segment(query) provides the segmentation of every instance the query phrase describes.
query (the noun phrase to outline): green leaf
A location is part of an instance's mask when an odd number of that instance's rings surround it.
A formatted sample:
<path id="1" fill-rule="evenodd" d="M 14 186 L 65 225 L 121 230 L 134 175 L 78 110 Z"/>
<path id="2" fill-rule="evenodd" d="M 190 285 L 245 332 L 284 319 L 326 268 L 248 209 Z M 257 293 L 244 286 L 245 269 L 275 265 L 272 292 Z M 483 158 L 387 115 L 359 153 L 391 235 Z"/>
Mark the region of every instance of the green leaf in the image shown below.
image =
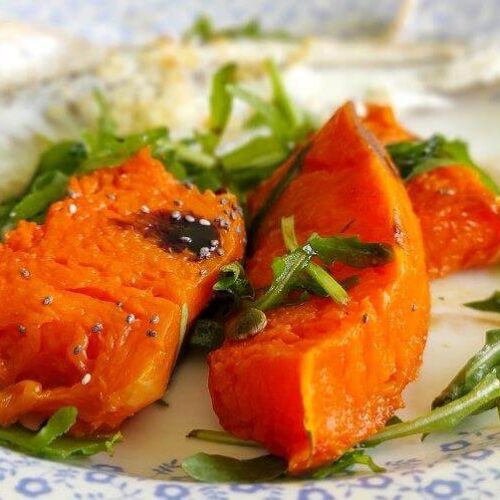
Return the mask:
<path id="1" fill-rule="evenodd" d="M 342 287 L 328 272 L 320 266 L 310 261 L 305 270 L 315 284 L 319 286 L 329 296 L 336 302 L 340 304 L 346 304 L 349 299 L 347 292 Z M 281 228 L 284 242 L 287 249 L 293 252 L 299 245 L 296 237 L 294 223 L 294 216 L 289 217 L 283 217 L 281 220 Z M 308 282 L 302 281 L 301 286 L 303 286 Z"/>
<path id="2" fill-rule="evenodd" d="M 321 467 L 312 472 L 306 474 L 301 477 L 304 479 L 324 479 L 342 473 L 349 471 L 356 465 L 362 465 L 368 467 L 372 472 L 377 473 L 385 472 L 384 468 L 377 465 L 370 456 L 366 455 L 365 450 L 354 450 L 345 453 L 336 461 Z"/>
<path id="3" fill-rule="evenodd" d="M 240 38 L 259 39 L 274 39 L 284 41 L 289 41 L 295 38 L 291 34 L 283 30 L 274 30 L 264 31 L 261 27 L 259 21 L 255 19 L 251 19 L 243 24 L 221 29 L 216 29 L 211 19 L 206 15 L 201 15 L 195 19 L 192 26 L 186 30 L 183 36 L 183 40 L 188 41 L 196 40 L 202 43 L 207 43 L 219 38 L 236 39 Z"/>
<path id="4" fill-rule="evenodd" d="M 186 437 L 200 440 L 210 442 L 229 445 L 258 448 L 262 448 L 260 444 L 254 441 L 251 441 L 238 438 L 231 434 L 227 432 L 223 431 L 209 430 L 205 429 L 195 429 L 191 431 Z"/>
<path id="5" fill-rule="evenodd" d="M 500 313 L 500 291 L 495 291 L 489 298 L 479 301 L 470 302 L 463 304 L 467 307 L 482 311 L 488 311 Z"/>
<path id="6" fill-rule="evenodd" d="M 485 346 L 469 360 L 453 379 L 450 383 L 432 403 L 432 408 L 436 408 L 441 407 L 469 393 L 485 376 L 496 368 L 500 371 L 500 329 L 487 331 Z M 489 406 L 479 409 L 482 411 L 492 408 L 496 405 L 496 401 L 491 401 Z"/>
<path id="7" fill-rule="evenodd" d="M 281 114 L 278 109 L 250 91 L 237 85 L 232 84 L 227 86 L 227 89 L 229 93 L 245 102 L 252 108 L 261 115 L 265 123 L 271 130 L 273 134 L 285 144 L 287 143 L 290 138 L 290 129 L 286 120 Z"/>
<path id="8" fill-rule="evenodd" d="M 104 139 L 95 140 L 95 134 L 91 133 L 85 133 L 84 136 L 88 151 L 88 156 L 75 173 L 79 175 L 84 175 L 104 167 L 118 166 L 142 148 L 147 146 L 151 147 L 152 151 L 154 155 L 161 155 L 164 150 L 163 143 L 168 140 L 168 130 L 162 126 L 142 133 L 134 134 L 121 138 L 108 136 Z"/>
<path id="9" fill-rule="evenodd" d="M 264 294 L 255 301 L 255 307 L 264 311 L 277 306 L 285 301 L 288 295 L 293 288 L 297 278 L 310 262 L 314 253 L 308 245 L 298 248 L 292 252 L 282 257 L 277 258 L 273 263 L 273 269 L 274 277 L 270 286 Z"/>
<path id="10" fill-rule="evenodd" d="M 215 74 L 212 80 L 212 86 L 210 96 L 210 130 L 219 137 L 224 132 L 226 125 L 231 113 L 233 97 L 227 90 L 227 85 L 235 81 L 236 67 L 235 63 L 229 63 L 222 66 Z"/>
<path id="11" fill-rule="evenodd" d="M 324 479 L 342 473 L 347 472 L 357 465 L 365 466 L 375 473 L 385 472 L 384 468 L 378 466 L 371 457 L 367 455 L 365 450 L 353 450 L 345 453 L 337 460 L 300 476 L 301 479 Z M 183 468 L 190 476 L 201 481 L 212 481 L 215 476 L 221 474 L 221 468 L 227 474 L 232 474 L 234 461 L 237 461 L 237 467 L 240 467 L 240 460 L 228 457 L 222 457 L 218 454 L 216 460 L 207 460 L 204 453 L 202 465 L 193 457 L 188 458 L 189 464 L 196 463 L 196 470 L 192 467 Z M 209 442 L 227 445 L 257 448 L 262 446 L 257 442 L 240 439 L 226 432 L 201 429 L 195 429 L 189 433 L 187 437 Z M 281 474 L 274 476 L 279 471 L 272 469 L 272 479 L 287 475 L 286 470 L 282 470 Z M 245 463 L 245 468 L 250 469 L 257 474 L 254 463 Z M 272 460 L 271 465 L 284 463 L 281 459 L 274 457 L 276 461 Z M 261 462 L 256 465 L 260 471 Z M 203 473 L 198 469 L 203 465 Z M 243 479 L 239 481 L 249 481 Z"/>
<path id="12" fill-rule="evenodd" d="M 37 175 L 52 171 L 58 171 L 67 175 L 71 175 L 78 169 L 81 164 L 87 157 L 87 153 L 85 145 L 79 141 L 63 141 L 53 145 L 44 151 L 40 158 L 37 171 Z"/>
<path id="13" fill-rule="evenodd" d="M 54 202 L 60 199 L 66 194 L 69 178 L 61 172 L 55 170 L 47 172 L 37 179 L 37 183 L 35 184 L 36 190 L 32 191 L 27 194 L 11 209 L 10 216 L 10 220 L 16 222 L 20 220 L 33 218 L 43 212 Z"/>
<path id="14" fill-rule="evenodd" d="M 263 482 L 270 481 L 283 475 L 286 471 L 286 464 L 284 460 L 271 455 L 266 455 L 255 458 L 244 460 L 218 455 L 212 455 L 204 453 L 198 453 L 183 461 L 182 466 L 183 470 L 191 477 L 199 481 L 208 482 L 238 482 L 242 483 Z"/>
<path id="15" fill-rule="evenodd" d="M 441 135 L 435 135 L 424 141 L 406 141 L 390 144 L 386 147 L 388 152 L 399 169 L 403 179 L 408 180 L 423 173 L 440 167 L 454 165 L 472 169 L 478 174 L 482 182 L 485 186 L 496 194 L 500 194 L 500 189 L 492 178 L 482 169 L 478 165 L 474 163 L 469 153 L 466 143 L 460 140 L 450 140 Z"/>
<path id="16" fill-rule="evenodd" d="M 347 304 L 349 300 L 349 296 L 342 286 L 333 278 L 329 272 L 320 266 L 314 263 L 311 263 L 307 266 L 306 271 L 317 284 L 337 303 L 343 305 Z"/>
<path id="17" fill-rule="evenodd" d="M 221 268 L 220 274 L 217 281 L 213 286 L 213 290 L 217 292 L 226 292 L 238 298 L 254 298 L 254 290 L 245 273 L 243 266 L 238 262 L 233 262 Z"/>
<path id="18" fill-rule="evenodd" d="M 224 167 L 231 174 L 238 170 L 247 169 L 254 171 L 257 177 L 259 174 L 258 169 L 260 169 L 278 165 L 287 158 L 289 151 L 287 147 L 283 146 L 282 142 L 278 140 L 273 136 L 256 136 L 243 144 L 228 152 L 221 156 L 221 160 Z"/>
<path id="19" fill-rule="evenodd" d="M 357 236 L 341 236 L 323 237 L 314 235 L 309 238 L 308 242 L 314 251 L 325 263 L 330 264 L 337 261 L 355 268 L 361 268 L 381 266 L 393 260 L 393 250 L 389 245 L 382 243 L 362 243 Z"/>
<path id="20" fill-rule="evenodd" d="M 188 41 L 195 39 L 206 43 L 214 38 L 215 29 L 211 20 L 207 15 L 201 15 L 196 18 L 192 26 L 186 30 L 183 36 L 183 40 Z"/>
<path id="21" fill-rule="evenodd" d="M 280 111 L 285 118 L 290 127 L 295 130 L 301 125 L 301 117 L 299 111 L 288 94 L 283 82 L 278 68 L 276 64 L 272 59 L 265 60 L 265 68 L 270 78 L 273 92 L 273 103 Z"/>
<path id="22" fill-rule="evenodd" d="M 111 451 L 112 446 L 121 439 L 121 434 L 116 434 L 109 439 L 80 439 L 61 436 L 67 433 L 76 421 L 78 410 L 74 407 L 63 407 L 56 411 L 43 427 L 36 433 L 17 425 L 6 428 L 0 428 L 0 444 L 28 453 L 54 458 L 64 459 L 76 455 L 91 455 L 103 451 Z"/>
<path id="23" fill-rule="evenodd" d="M 386 441 L 416 434 L 426 434 L 437 431 L 443 431 L 451 429 L 457 425 L 466 417 L 473 414 L 478 410 L 488 405 L 493 401 L 497 401 L 500 396 L 500 381 L 495 370 L 489 373 L 467 394 L 441 407 L 436 408 L 424 415 L 415 419 L 392 425 L 364 441 L 363 446 L 375 446 Z"/>

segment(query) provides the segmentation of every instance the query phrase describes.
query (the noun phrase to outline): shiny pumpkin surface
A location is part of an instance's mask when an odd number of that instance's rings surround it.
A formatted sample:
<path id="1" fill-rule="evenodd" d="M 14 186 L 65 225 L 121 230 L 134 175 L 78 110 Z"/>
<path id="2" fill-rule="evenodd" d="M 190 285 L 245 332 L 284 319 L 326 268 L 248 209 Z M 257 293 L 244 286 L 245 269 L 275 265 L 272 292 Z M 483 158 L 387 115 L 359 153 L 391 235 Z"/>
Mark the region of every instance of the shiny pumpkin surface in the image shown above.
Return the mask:
<path id="1" fill-rule="evenodd" d="M 243 253 L 244 225 L 234 196 L 200 191 L 179 182 L 144 150 L 120 167 L 101 169 L 90 175 L 71 180 L 69 197 L 51 206 L 44 224 L 21 222 L 0 247 L 0 294 L 4 299 L 4 307 L 0 308 L 0 423 L 5 426 L 17 421 L 28 422 L 41 421 L 61 406 L 75 405 L 80 413 L 72 433 L 83 434 L 116 429 L 123 420 L 162 396 L 177 356 L 182 334 L 182 308 L 188 315 L 184 319 L 190 322 L 210 300 L 212 286 L 222 265 L 241 258 Z M 201 260 L 188 249 L 174 250 L 162 239 L 175 211 L 195 217 L 194 225 L 204 218 L 220 236 L 220 250 Z M 221 219 L 231 221 L 225 229 L 218 226 Z"/>
<path id="2" fill-rule="evenodd" d="M 268 324 L 264 331 L 245 341 L 226 341 L 223 347 L 210 355 L 209 387 L 214 407 L 223 427 L 240 437 L 259 441 L 273 453 L 285 457 L 291 473 L 298 473 L 337 458 L 345 451 L 382 427 L 395 410 L 402 406 L 401 391 L 417 375 L 426 338 L 429 316 L 429 296 L 421 232 L 406 192 L 392 164 L 385 155 L 382 148 L 360 123 L 351 104 L 346 104 L 314 137 L 301 170 L 266 216 L 256 236 L 256 250 L 246 263 L 250 278 L 257 288 L 268 285 L 271 279 L 271 262 L 274 257 L 285 253 L 280 228 L 280 217 L 294 215 L 298 238 L 302 243 L 313 231 L 325 236 L 342 233 L 359 235 L 363 241 L 385 242 L 394 248 L 394 260 L 380 267 L 357 270 L 336 264 L 330 268 L 336 278 L 358 274 L 361 282 L 349 291 L 350 303 L 342 308 L 328 298 L 313 297 L 303 304 L 277 308 L 268 312 Z M 289 166 L 290 160 L 255 192 L 250 204 L 255 213 Z"/>
<path id="3" fill-rule="evenodd" d="M 500 199 L 482 183 L 479 175 L 469 168 L 458 165 L 449 165 L 426 172 L 409 180 L 406 185 L 415 212 L 420 220 L 425 245 L 428 273 L 433 278 L 441 277 L 459 270 L 492 264 L 500 261 Z M 414 139 L 415 137 L 403 128 L 396 119 L 392 109 L 388 106 L 368 105 L 364 125 L 384 144 Z"/>

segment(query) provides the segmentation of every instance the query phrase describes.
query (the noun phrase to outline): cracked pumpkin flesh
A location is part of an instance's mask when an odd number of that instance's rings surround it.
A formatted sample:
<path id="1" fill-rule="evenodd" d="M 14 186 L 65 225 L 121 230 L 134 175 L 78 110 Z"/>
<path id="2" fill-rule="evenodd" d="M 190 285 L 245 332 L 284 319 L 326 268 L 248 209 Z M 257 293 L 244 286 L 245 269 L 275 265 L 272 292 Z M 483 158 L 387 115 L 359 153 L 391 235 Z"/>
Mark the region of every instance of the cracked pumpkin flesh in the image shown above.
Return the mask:
<path id="1" fill-rule="evenodd" d="M 5 426 L 17 421 L 25 422 L 42 421 L 62 406 L 73 405 L 78 408 L 78 420 L 72 431 L 73 435 L 106 432 L 117 428 L 123 420 L 161 397 L 164 393 L 181 341 L 182 304 L 187 304 L 190 322 L 211 299 L 213 284 L 222 266 L 243 256 L 243 222 L 239 214 L 227 230 L 218 230 L 224 255 L 215 254 L 206 260 L 199 260 L 188 250 L 169 252 L 162 238 L 171 213 L 176 210 L 209 220 L 214 225 L 217 217 L 225 217 L 223 211 L 237 202 L 232 195 L 218 196 L 209 191 L 202 193 L 179 182 L 144 150 L 120 167 L 101 169 L 90 175 L 72 179 L 70 186 L 73 196 L 52 205 L 43 226 L 23 221 L 7 236 L 5 244 L 0 245 L 0 295 L 5 300 L 0 312 L 0 424 Z"/>
<path id="2" fill-rule="evenodd" d="M 464 269 L 489 265 L 500 261 L 500 198 L 483 184 L 478 173 L 471 169 L 460 165 L 449 165 L 440 167 L 421 174 L 409 180 L 406 184 L 407 190 L 415 212 L 420 221 L 425 245 L 428 272 L 431 278 L 436 278 Z M 368 105 L 364 125 L 381 141 L 385 144 L 415 139 L 417 138 L 400 126 L 390 106 Z"/>
<path id="3" fill-rule="evenodd" d="M 350 103 L 341 108 L 313 139 L 301 170 L 267 214 L 256 236 L 256 251 L 248 260 L 248 273 L 256 289 L 268 286 L 271 280 L 271 263 L 273 258 L 286 252 L 281 236 L 280 221 L 283 216 L 294 216 L 299 241 L 304 242 L 314 231 L 323 236 L 336 235 L 345 229 L 345 234 L 358 235 L 363 241 L 388 243 L 394 248 L 394 260 L 380 267 L 357 270 L 336 263 L 330 269 L 336 278 L 342 279 L 357 273 L 360 283 L 349 291 L 350 303 L 342 308 L 328 298 L 313 297 L 301 304 L 277 308 L 268 312 L 268 323 L 264 331 L 254 337 L 241 341 L 228 341 L 209 357 L 209 386 L 214 408 L 224 428 L 240 437 L 260 442 L 273 453 L 286 458 L 291 473 L 298 473 L 336 459 L 345 451 L 382 428 L 386 422 L 403 403 L 401 394 L 406 385 L 416 377 L 421 363 L 429 319 L 429 294 L 421 232 L 406 192 L 393 166 L 379 145 L 358 120 Z M 254 214 L 290 165 L 290 161 L 254 192 L 250 205 Z"/>

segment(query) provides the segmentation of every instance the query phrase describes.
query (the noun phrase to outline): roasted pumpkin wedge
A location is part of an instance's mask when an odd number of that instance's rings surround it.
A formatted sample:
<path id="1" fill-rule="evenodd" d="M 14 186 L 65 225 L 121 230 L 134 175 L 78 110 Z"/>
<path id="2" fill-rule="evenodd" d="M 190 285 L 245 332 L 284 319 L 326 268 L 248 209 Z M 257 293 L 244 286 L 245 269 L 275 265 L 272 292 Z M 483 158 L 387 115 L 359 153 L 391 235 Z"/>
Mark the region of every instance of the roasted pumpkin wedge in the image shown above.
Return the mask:
<path id="1" fill-rule="evenodd" d="M 485 185 L 479 172 L 462 165 L 444 164 L 439 167 L 417 175 L 408 180 L 407 189 L 415 212 L 420 221 L 425 245 L 428 271 L 431 277 L 436 278 L 463 269 L 488 265 L 500 261 L 500 197 Z M 414 135 L 407 131 L 398 123 L 390 106 L 369 105 L 367 109 L 367 114 L 363 122 L 381 142 L 387 144 L 416 139 Z"/>
<path id="2" fill-rule="evenodd" d="M 4 298 L 0 314 L 0 424 L 5 426 L 17 421 L 27 422 L 42 421 L 60 407 L 69 405 L 78 407 L 78 420 L 73 430 L 74 435 L 114 430 L 126 418 L 162 396 L 178 352 L 184 329 L 210 299 L 212 286 L 222 265 L 243 257 L 244 224 L 234 196 L 228 194 L 218 195 L 180 183 L 144 150 L 119 167 L 102 169 L 88 176 L 71 179 L 69 197 L 52 205 L 43 225 L 21 222 L 0 247 L 0 296 Z"/>
<path id="3" fill-rule="evenodd" d="M 422 239 L 419 226 L 406 192 L 394 167 L 379 144 L 362 125 L 350 104 L 345 104 L 314 137 L 294 178 L 290 179 L 290 169 L 296 168 L 297 156 L 283 166 L 255 192 L 250 204 L 254 213 L 262 214 L 262 206 L 268 207 L 255 234 L 255 250 L 246 264 L 249 275 L 256 289 L 270 285 L 272 258 L 286 253 L 280 230 L 281 218 L 294 215 L 299 242 L 303 243 L 313 232 L 324 236 L 342 233 L 360 236 L 363 241 L 384 242 L 394 248 L 394 260 L 382 266 L 355 270 L 337 263 L 328 268 L 338 280 L 356 273 L 360 283 L 349 291 L 351 301 L 345 306 L 339 306 L 328 298 L 314 296 L 304 303 L 279 307 L 267 312 L 268 322 L 264 330 L 252 338 L 240 341 L 230 340 L 209 356 L 209 387 L 215 411 L 223 427 L 241 438 L 257 440 L 273 453 L 287 459 L 290 472 L 298 473 L 338 458 L 342 453 L 383 427 L 385 423 L 403 403 L 401 394 L 406 385 L 416 377 L 421 361 L 429 320 L 429 294 Z M 270 189 L 288 178 L 289 182 L 272 205 L 268 204 Z"/>

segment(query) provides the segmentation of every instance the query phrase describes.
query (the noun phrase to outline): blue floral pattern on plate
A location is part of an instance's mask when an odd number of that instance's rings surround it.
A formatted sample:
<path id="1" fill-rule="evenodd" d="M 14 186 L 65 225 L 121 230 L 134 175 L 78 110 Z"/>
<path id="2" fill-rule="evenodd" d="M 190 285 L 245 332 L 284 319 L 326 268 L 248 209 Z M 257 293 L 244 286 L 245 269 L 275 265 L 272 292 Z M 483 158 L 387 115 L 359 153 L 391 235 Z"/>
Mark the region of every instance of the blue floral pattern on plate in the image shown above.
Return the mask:
<path id="1" fill-rule="evenodd" d="M 96 463 L 89 468 L 41 460 L 4 449 L 0 449 L 0 491 L 10 491 L 9 498 L 53 498 L 56 493 L 62 498 L 86 499 L 125 498 L 135 499 L 152 498 L 175 500 L 194 498 L 210 500 L 228 500 L 235 497 L 257 500 L 278 500 L 292 498 L 300 500 L 332 500 L 336 498 L 369 498 L 377 500 L 422 498 L 447 499 L 496 498 L 500 487 L 500 430 L 487 430 L 470 432 L 464 431 L 451 436 L 451 440 L 436 440 L 426 448 L 426 455 L 432 459 L 410 458 L 385 462 L 387 472 L 380 474 L 363 473 L 345 474 L 336 479 L 280 483 L 244 484 L 209 484 L 193 483 L 184 475 L 177 459 L 156 465 L 151 471 L 152 478 L 140 478 L 130 476 L 120 467 Z"/>

